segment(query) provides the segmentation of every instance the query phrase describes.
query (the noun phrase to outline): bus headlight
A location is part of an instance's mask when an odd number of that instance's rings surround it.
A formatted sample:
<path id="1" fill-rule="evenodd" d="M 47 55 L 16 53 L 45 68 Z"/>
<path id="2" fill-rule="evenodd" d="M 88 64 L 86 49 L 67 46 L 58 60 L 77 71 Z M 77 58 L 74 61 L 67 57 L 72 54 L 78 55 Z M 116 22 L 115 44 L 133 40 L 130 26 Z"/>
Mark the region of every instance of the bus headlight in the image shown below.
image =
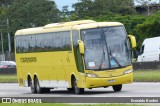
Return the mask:
<path id="1" fill-rule="evenodd" d="M 134 71 L 132 70 L 134 69 L 129 69 L 131 70 L 127 70 L 123 73 L 125 74 L 128 74 Z"/>
<path id="2" fill-rule="evenodd" d="M 86 76 L 88 77 L 97 78 L 98 76 L 99 75 L 93 74 L 88 74 L 87 72 Z"/>

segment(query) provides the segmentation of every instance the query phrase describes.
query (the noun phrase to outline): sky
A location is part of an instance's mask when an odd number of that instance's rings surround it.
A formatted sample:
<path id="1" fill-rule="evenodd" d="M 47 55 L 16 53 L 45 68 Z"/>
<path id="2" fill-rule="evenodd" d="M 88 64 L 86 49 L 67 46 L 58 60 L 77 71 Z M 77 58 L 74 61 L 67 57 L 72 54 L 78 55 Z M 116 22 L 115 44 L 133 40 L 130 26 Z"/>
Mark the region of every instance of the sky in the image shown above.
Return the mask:
<path id="1" fill-rule="evenodd" d="M 70 6 L 68 8 L 69 11 L 73 10 L 72 5 L 73 4 L 79 1 L 77 0 L 54 0 L 58 8 L 58 9 L 62 10 L 62 7 L 66 5 Z"/>

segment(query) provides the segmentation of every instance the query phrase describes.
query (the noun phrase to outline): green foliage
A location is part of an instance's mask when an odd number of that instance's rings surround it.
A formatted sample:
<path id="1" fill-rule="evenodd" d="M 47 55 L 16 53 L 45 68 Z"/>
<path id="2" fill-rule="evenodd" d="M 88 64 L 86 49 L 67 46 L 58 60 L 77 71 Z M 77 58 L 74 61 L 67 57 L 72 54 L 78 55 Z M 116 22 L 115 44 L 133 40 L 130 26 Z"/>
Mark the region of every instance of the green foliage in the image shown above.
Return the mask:
<path id="1" fill-rule="evenodd" d="M 75 10 L 75 11 L 79 18 L 83 18 L 87 16 L 91 17 L 95 17 L 101 15 L 105 15 L 109 13 L 110 13 L 114 14 L 113 13 L 125 15 L 135 14 L 137 12 L 135 12 L 133 0 L 93 0 L 95 1 L 91 0 L 79 0 L 80 2 L 74 4 L 73 7 Z"/>
<path id="2" fill-rule="evenodd" d="M 81 1 L 72 5 L 74 6 L 72 6 L 75 10 L 76 15 L 78 15 L 78 17 L 83 18 L 85 16 L 93 16 L 94 14 L 93 15 L 94 9 L 94 2 L 91 0 L 78 0 Z"/>
<path id="3" fill-rule="evenodd" d="M 117 13 L 125 15 L 135 14 L 134 3 L 134 1 L 132 0 L 95 0 L 94 5 L 95 3 L 95 9 L 98 10 L 99 14 L 103 15 L 101 14 L 108 12 Z"/>
<path id="4" fill-rule="evenodd" d="M 57 22 L 58 20 L 58 9 L 56 7 L 55 3 L 53 1 L 45 0 L 15 0 L 14 4 L 10 7 L 8 11 L 8 15 L 10 22 L 10 31 L 13 32 L 14 32 L 19 29 L 26 28 L 41 26 L 42 26 L 49 23 L 53 22 Z"/>
<path id="5" fill-rule="evenodd" d="M 24 28 L 36 27 L 45 25 L 49 23 L 58 22 L 60 19 L 59 15 L 59 11 L 56 6 L 55 2 L 51 0 L 0 0 L 0 24 L 4 25 L 2 26 L 0 26 L 0 31 L 3 32 L 4 47 L 5 51 L 8 49 L 8 44 L 7 33 L 9 32 L 11 36 L 12 50 L 15 50 L 13 49 L 14 45 L 14 35 L 17 30 Z M 8 19 L 9 19 L 9 27 L 8 27 L 6 22 L 4 21 Z M 1 41 L 0 43 L 0 48 L 1 46 Z"/>
<path id="6" fill-rule="evenodd" d="M 139 35 L 141 39 L 142 42 L 145 38 L 154 37 L 160 36 L 160 29 L 159 31 L 160 25 L 160 11 L 158 11 L 158 12 L 148 17 L 147 18 L 145 22 L 136 26 L 136 31 Z"/>
<path id="7" fill-rule="evenodd" d="M 0 0 L 0 6 L 4 6 L 2 7 L 7 6 L 8 6 L 12 4 L 15 0 Z"/>

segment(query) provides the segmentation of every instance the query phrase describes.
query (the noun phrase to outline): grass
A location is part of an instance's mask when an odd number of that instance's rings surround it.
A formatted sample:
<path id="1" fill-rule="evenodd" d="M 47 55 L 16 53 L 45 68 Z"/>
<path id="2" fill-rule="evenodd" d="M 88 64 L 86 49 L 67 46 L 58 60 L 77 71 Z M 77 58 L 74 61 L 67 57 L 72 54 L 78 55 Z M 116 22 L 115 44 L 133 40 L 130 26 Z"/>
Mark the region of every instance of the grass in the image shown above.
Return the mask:
<path id="1" fill-rule="evenodd" d="M 17 75 L 0 75 L 0 83 L 16 83 L 17 81 Z"/>
<path id="2" fill-rule="evenodd" d="M 36 104 L 2 104 L 1 102 L 0 106 L 144 106 L 146 105 L 142 105 L 130 104 L 58 104 L 50 103 Z"/>
<path id="3" fill-rule="evenodd" d="M 134 81 L 137 82 L 160 82 L 160 70 L 138 70 L 134 71 Z"/>

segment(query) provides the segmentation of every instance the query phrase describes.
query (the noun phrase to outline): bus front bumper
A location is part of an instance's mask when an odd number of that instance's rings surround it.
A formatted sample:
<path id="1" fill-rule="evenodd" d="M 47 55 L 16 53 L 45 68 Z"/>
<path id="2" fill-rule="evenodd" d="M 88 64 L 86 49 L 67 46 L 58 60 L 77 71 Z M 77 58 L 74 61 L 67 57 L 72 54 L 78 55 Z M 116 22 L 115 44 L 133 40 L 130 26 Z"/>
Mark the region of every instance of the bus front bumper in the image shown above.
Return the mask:
<path id="1" fill-rule="evenodd" d="M 128 73 L 130 74 L 127 74 L 120 76 L 108 78 L 96 78 L 86 77 L 86 87 L 84 88 L 91 88 L 102 87 L 106 87 L 114 85 L 125 84 L 134 82 L 133 81 L 133 73 Z"/>

